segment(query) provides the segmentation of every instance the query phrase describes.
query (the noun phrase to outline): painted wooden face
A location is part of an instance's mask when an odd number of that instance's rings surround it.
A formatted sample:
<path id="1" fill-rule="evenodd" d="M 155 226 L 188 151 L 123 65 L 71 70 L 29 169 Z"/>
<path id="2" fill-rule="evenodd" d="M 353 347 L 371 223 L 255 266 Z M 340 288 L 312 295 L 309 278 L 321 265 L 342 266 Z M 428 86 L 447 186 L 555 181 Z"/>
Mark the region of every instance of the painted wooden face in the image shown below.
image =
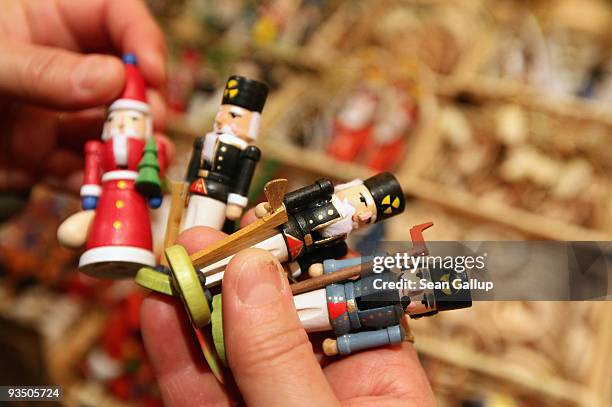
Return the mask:
<path id="1" fill-rule="evenodd" d="M 256 123 L 253 123 L 253 120 L 257 120 L 254 116 L 256 113 L 250 111 L 244 108 L 233 105 L 226 104 L 221 105 L 215 117 L 214 126 L 214 132 L 227 132 L 239 137 L 247 141 L 256 138 L 257 132 Z"/>
<path id="2" fill-rule="evenodd" d="M 358 184 L 335 192 L 336 196 L 342 201 L 346 200 L 355 208 L 355 212 L 353 216 L 353 221 L 360 227 L 373 223 L 375 221 L 377 212 L 376 206 L 373 198 L 368 189 L 362 184 Z"/>
<path id="3" fill-rule="evenodd" d="M 145 139 L 147 134 L 147 119 L 144 113 L 135 110 L 118 110 L 110 112 L 105 123 L 104 130 L 106 137 L 111 138 L 116 135 L 125 135 L 140 139 Z"/>

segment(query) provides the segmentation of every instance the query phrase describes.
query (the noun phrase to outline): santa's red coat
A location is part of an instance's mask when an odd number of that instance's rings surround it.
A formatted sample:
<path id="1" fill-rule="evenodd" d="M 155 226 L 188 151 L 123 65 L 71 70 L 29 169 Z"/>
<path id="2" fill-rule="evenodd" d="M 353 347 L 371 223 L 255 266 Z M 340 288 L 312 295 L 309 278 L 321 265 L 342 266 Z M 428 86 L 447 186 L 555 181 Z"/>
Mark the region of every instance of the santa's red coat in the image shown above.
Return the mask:
<path id="1" fill-rule="evenodd" d="M 101 186 L 101 191 L 97 205 L 94 220 L 89 230 L 86 245 L 87 249 L 109 246 L 135 247 L 152 251 L 152 241 L 150 217 L 146 197 L 142 196 L 135 188 L 135 181 L 138 174 L 138 164 L 142 158 L 145 145 L 145 140 L 130 138 L 127 141 L 127 165 L 119 166 L 116 162 L 112 139 L 105 141 L 89 141 L 86 146 L 84 185 L 90 187 Z M 160 168 L 160 176 L 164 175 L 167 162 L 165 143 L 156 138 Z"/>

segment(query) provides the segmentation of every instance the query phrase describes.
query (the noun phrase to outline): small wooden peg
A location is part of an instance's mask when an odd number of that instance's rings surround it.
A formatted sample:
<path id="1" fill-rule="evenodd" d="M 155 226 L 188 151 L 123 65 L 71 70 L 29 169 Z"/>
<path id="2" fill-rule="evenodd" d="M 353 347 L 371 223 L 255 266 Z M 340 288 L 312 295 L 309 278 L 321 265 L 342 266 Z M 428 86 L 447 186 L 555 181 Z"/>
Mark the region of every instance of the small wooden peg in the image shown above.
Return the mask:
<path id="1" fill-rule="evenodd" d="M 260 219 L 269 214 L 272 212 L 270 205 L 268 202 L 263 202 L 256 205 L 255 210 L 255 214 L 258 219 Z"/>
<path id="2" fill-rule="evenodd" d="M 187 202 L 189 185 L 184 182 L 178 182 L 170 181 L 171 199 L 171 204 L 167 221 L 164 243 L 164 250 L 174 244 L 179 231 L 184 210 Z M 161 265 L 168 266 L 167 260 L 165 256 L 161 256 Z"/>
<path id="3" fill-rule="evenodd" d="M 323 264 L 321 263 L 314 263 L 309 267 L 308 272 L 308 273 L 310 277 L 317 277 L 323 275 L 324 271 Z"/>
<path id="4" fill-rule="evenodd" d="M 322 346 L 325 355 L 329 356 L 333 356 L 338 354 L 339 352 L 337 344 L 337 340 L 329 338 L 327 338 L 323 341 Z"/>

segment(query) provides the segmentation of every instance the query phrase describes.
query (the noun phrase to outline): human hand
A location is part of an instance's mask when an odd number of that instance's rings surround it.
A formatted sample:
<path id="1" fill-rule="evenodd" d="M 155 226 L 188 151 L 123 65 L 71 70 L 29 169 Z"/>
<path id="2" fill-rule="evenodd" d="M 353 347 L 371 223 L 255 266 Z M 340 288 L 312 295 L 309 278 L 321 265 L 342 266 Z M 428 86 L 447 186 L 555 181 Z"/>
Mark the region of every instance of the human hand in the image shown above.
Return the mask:
<path id="1" fill-rule="evenodd" d="M 165 46 L 162 34 L 141 0 L 51 0 L 45 1 L 19 0 L 15 1 L 2 1 L 0 17 L 0 127 L 0 191 L 26 189 L 41 179 L 74 191 L 78 190 L 81 180 L 76 171 L 82 169 L 82 151 L 85 140 L 100 137 L 105 111 L 100 107 L 111 102 L 119 96 L 124 83 L 124 69 L 119 57 L 92 53 L 119 55 L 129 52 L 137 54 L 140 69 L 151 90 L 148 95 L 157 129 L 163 126 L 165 110 L 160 91 L 165 83 Z"/>
<path id="2" fill-rule="evenodd" d="M 249 249 L 236 255 L 227 267 L 223 285 L 223 317 L 226 353 L 236 383 L 224 386 L 217 381 L 208 367 L 195 340 L 183 306 L 176 299 L 155 294 L 145 298 L 141 312 L 142 332 L 146 348 L 157 378 L 165 404 L 169 406 L 189 406 L 230 405 L 242 399 L 250 406 L 309 406 L 313 405 L 380 406 L 435 406 L 431 390 L 412 343 L 404 342 L 398 346 L 374 349 L 344 357 L 325 357 L 318 345 L 321 339 L 320 335 L 310 335 L 316 343 L 314 349 L 298 319 L 288 282 L 278 261 L 267 252 L 255 249 Z M 176 241 L 192 253 L 224 237 L 223 233 L 204 227 L 196 227 L 185 231 Z"/>

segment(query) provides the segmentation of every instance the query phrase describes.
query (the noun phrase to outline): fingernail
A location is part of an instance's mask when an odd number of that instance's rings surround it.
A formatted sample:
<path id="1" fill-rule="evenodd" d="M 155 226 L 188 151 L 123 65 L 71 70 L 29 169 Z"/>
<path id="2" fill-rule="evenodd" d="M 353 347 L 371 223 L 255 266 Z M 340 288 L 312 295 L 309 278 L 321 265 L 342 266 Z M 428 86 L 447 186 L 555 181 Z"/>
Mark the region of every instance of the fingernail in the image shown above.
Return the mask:
<path id="1" fill-rule="evenodd" d="M 105 64 L 106 58 L 95 56 L 89 56 L 84 58 L 82 62 L 79 63 L 74 73 L 74 77 L 76 84 L 79 88 L 88 90 L 94 87 L 100 79 Z"/>
<path id="2" fill-rule="evenodd" d="M 280 296 L 284 286 L 284 279 L 274 259 L 270 254 L 264 253 L 258 253 L 245 258 L 243 262 L 239 264 L 240 270 L 237 283 L 237 296 L 242 303 L 251 306 L 260 306 L 277 300 Z"/>
<path id="3" fill-rule="evenodd" d="M 142 50 L 142 63 L 148 66 L 147 72 L 151 73 L 156 72 L 156 74 L 148 78 L 149 81 L 153 81 L 154 82 L 149 84 L 156 86 L 161 86 L 165 85 L 166 79 L 166 65 L 165 60 L 162 53 L 158 49 L 154 48 L 147 50 Z"/>
<path id="4" fill-rule="evenodd" d="M 74 82 L 79 91 L 90 91 L 97 91 L 108 87 L 109 83 L 113 81 L 113 76 L 120 72 L 116 69 L 120 67 L 119 63 L 108 57 L 97 55 L 91 55 L 86 57 L 79 64 L 74 73 Z"/>

